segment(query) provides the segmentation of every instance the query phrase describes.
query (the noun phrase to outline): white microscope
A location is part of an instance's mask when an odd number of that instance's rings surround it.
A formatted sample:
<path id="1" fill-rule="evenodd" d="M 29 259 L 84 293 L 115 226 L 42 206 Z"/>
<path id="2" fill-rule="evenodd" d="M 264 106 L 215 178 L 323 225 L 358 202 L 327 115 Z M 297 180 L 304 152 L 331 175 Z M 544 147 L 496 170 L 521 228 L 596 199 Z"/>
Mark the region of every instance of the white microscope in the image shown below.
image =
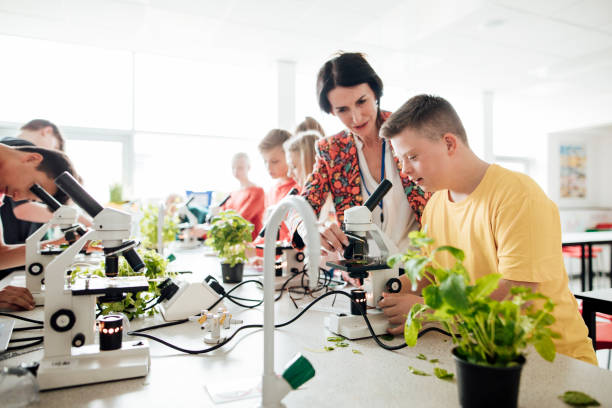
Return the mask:
<path id="1" fill-rule="evenodd" d="M 178 216 L 187 218 L 187 222 L 179 225 L 179 227 L 182 231 L 183 235 L 183 240 L 181 243 L 181 247 L 185 249 L 189 249 L 194 248 L 199 246 L 200 244 L 197 238 L 192 233 L 192 228 L 198 224 L 198 220 L 196 216 L 192 213 L 188 206 L 196 198 L 193 195 L 188 201 L 179 207 L 178 212 Z"/>
<path id="2" fill-rule="evenodd" d="M 54 180 L 56 185 L 93 218 L 93 227 L 47 265 L 46 272 L 44 318 L 44 356 L 40 364 L 37 375 L 40 389 L 44 390 L 123 379 L 146 376 L 150 365 L 149 346 L 145 340 L 121 342 L 123 331 L 121 319 L 116 316 L 104 316 L 100 322 L 100 344 L 95 343 L 96 327 L 95 311 L 97 298 L 100 302 L 121 300 L 128 292 L 135 293 L 148 290 L 148 282 L 144 276 L 124 278 L 117 278 L 119 256 L 124 256 L 134 271 L 143 270 L 144 264 L 134 248 L 139 244 L 128 239 L 130 235 L 131 216 L 124 212 L 100 206 L 78 183 L 69 173 L 65 172 Z M 100 240 L 104 248 L 106 272 L 107 278 L 93 278 L 79 279 L 71 286 L 66 274 L 76 257 L 88 240 Z"/>
<path id="3" fill-rule="evenodd" d="M 382 292 L 398 293 L 401 289 L 401 282 L 399 278 L 399 267 L 390 268 L 387 264 L 387 258 L 391 255 L 399 252 L 395 245 L 372 220 L 372 211 L 393 185 L 385 178 L 363 205 L 350 208 L 344 214 L 344 231 L 350 241 L 344 252 L 344 260 L 327 262 L 328 266 L 348 272 L 350 277 L 363 280 L 363 290 L 356 290 L 352 292 L 353 297 L 356 302 L 361 303 L 364 311 L 367 307 L 376 308 L 377 304 L 382 298 Z M 350 339 L 372 337 L 358 308 L 352 307 L 351 315 L 340 313 L 333 314 L 325 318 L 326 327 L 331 331 Z M 368 311 L 368 318 L 376 335 L 385 334 L 389 325 L 386 317 L 379 309 Z M 377 257 L 370 257 L 369 242 L 373 241 L 380 252 Z"/>
<path id="4" fill-rule="evenodd" d="M 26 287 L 31 293 L 37 305 L 44 305 L 44 291 L 43 287 L 45 278 L 45 271 L 47 266 L 57 255 L 61 254 L 62 249 L 41 249 L 41 240 L 45 235 L 48 230 L 56 226 L 60 227 L 67 242 L 71 244 L 75 242 L 77 237 L 85 234 L 85 230 L 77 223 L 78 215 L 77 209 L 68 206 L 62 205 L 52 196 L 36 183 L 29 189 L 44 202 L 53 213 L 52 218 L 38 229 L 26 239 Z"/>

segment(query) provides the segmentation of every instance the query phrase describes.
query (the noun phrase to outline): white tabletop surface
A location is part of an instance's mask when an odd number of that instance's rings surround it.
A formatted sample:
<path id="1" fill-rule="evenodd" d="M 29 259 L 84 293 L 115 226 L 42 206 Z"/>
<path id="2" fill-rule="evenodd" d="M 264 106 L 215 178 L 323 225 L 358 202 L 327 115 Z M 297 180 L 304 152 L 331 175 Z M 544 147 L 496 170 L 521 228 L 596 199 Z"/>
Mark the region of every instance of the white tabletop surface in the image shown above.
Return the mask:
<path id="1" fill-rule="evenodd" d="M 283 400 L 288 407 L 407 407 L 459 407 L 456 380 L 451 382 L 442 381 L 433 376 L 423 377 L 410 374 L 409 365 L 432 374 L 435 365 L 415 357 L 420 353 L 440 360 L 439 367 L 455 372 L 454 362 L 450 353 L 451 341 L 442 334 L 427 333 L 415 347 L 393 352 L 382 349 L 372 340 L 349 341 L 350 346 L 326 352 L 323 347 L 330 344 L 326 340 L 330 334 L 324 327 L 325 308 L 331 308 L 331 297 L 322 301 L 325 305 L 311 309 L 295 323 L 275 331 L 276 370 L 279 374 L 286 363 L 299 351 L 310 360 L 316 371 L 315 377 Z M 151 342 L 151 369 L 148 377 L 44 392 L 40 393 L 40 403 L 33 405 L 47 408 L 62 407 L 153 407 L 214 406 L 205 388 L 206 384 L 223 381 L 234 382 L 241 378 L 261 376 L 263 368 L 263 334 L 261 330 L 244 330 L 229 344 L 209 354 L 197 355 L 182 354 L 155 342 Z M 550 364 L 532 350 L 523 370 L 519 400 L 521 407 L 567 407 L 556 397 L 571 389 L 586 392 L 605 406 L 612 406 L 612 372 L 560 355 Z M 149 332 L 184 348 L 201 349 L 208 347 L 203 343 L 203 333 L 194 322 Z M 178 254 L 174 268 L 181 270 L 188 268 L 194 271 L 193 279 L 199 279 L 205 272 L 220 276 L 220 268 L 214 258 L 204 257 L 200 249 Z M 276 305 L 276 322 L 284 322 L 299 312 L 286 294 Z M 261 323 L 263 319 L 262 309 L 244 310 L 230 303 L 227 307 L 247 324 Z M 20 362 L 38 360 L 43 356 L 40 351 L 0 361 L 0 365 L 16 365 Z M 132 328 L 147 326 L 162 322 L 160 315 L 153 317 L 132 322 Z M 251 400 L 217 405 L 221 407 L 255 406 L 257 401 Z M 246 287 L 241 294 L 247 297 L 261 295 L 261 290 Z M 25 316 L 42 318 L 42 308 L 34 311 L 21 313 Z M 335 309 L 348 308 L 347 303 L 338 298 Z M 391 344 L 402 344 L 402 337 L 397 337 Z M 306 298 L 297 303 L 304 305 L 310 300 Z M 352 353 L 353 348 L 362 354 Z"/>
<path id="2" fill-rule="evenodd" d="M 583 243 L 611 242 L 612 242 L 612 231 L 595 231 L 591 232 L 567 232 L 562 234 L 562 244 Z"/>

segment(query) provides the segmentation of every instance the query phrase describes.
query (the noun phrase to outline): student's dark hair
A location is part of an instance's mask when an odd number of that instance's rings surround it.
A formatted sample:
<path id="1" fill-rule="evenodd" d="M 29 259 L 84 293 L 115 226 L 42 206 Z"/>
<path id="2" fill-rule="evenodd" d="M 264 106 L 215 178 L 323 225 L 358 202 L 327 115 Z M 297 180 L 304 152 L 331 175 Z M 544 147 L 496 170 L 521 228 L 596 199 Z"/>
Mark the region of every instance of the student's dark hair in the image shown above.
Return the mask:
<path id="1" fill-rule="evenodd" d="M 377 126 L 382 122 L 380 111 L 380 99 L 383 94 L 383 85 L 382 81 L 367 61 L 362 53 L 340 52 L 337 56 L 331 59 L 324 64 L 319 71 L 317 79 L 317 87 L 318 102 L 321 109 L 326 113 L 330 113 L 332 109 L 328 97 L 328 93 L 338 86 L 346 87 L 350 87 L 365 83 L 369 85 L 375 96 L 378 106 Z"/>
<path id="2" fill-rule="evenodd" d="M 45 173 L 50 179 L 54 180 L 66 170 L 78 180 L 80 180 L 80 178 L 76 172 L 72 163 L 66 154 L 57 150 L 48 149 L 34 146 L 20 146 L 18 147 L 14 147 L 14 149 L 22 152 L 37 153 L 42 156 L 42 160 L 36 169 Z M 62 190 L 58 188 L 54 196 L 60 203 L 65 204 L 69 198 Z"/>
<path id="3" fill-rule="evenodd" d="M 57 126 L 51 122 L 47 120 L 41 119 L 34 119 L 22 126 L 20 130 L 26 130 L 37 131 L 45 128 L 46 127 L 51 127 L 54 135 L 58 142 L 58 150 L 65 151 L 65 143 L 64 139 L 59 130 Z"/>
<path id="4" fill-rule="evenodd" d="M 310 116 L 306 116 L 304 120 L 297 126 L 295 130 L 294 135 L 296 135 L 302 132 L 305 132 L 309 130 L 314 130 L 319 133 L 321 137 L 325 137 L 325 133 L 322 127 L 318 121 Z"/>
<path id="5" fill-rule="evenodd" d="M 423 94 L 412 97 L 405 103 L 386 120 L 381 129 L 381 135 L 386 138 L 391 139 L 407 128 L 414 129 L 422 132 L 427 137 L 433 140 L 438 140 L 446 133 L 451 133 L 455 135 L 468 147 L 467 136 L 463 125 L 458 115 L 452 105 L 442 97 Z"/>
<path id="6" fill-rule="evenodd" d="M 277 147 L 282 147 L 284 142 L 291 138 L 291 133 L 285 130 L 281 129 L 271 129 L 261 141 L 258 146 L 259 152 L 266 152 L 271 150 Z"/>

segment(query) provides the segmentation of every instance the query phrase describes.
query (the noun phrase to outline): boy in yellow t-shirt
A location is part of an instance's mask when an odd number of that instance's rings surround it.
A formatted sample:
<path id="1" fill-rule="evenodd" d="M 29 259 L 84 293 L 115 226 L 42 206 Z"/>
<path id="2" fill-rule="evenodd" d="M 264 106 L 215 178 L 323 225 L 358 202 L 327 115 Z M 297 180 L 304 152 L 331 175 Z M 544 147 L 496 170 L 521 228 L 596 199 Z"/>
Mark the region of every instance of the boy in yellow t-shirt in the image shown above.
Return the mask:
<path id="1" fill-rule="evenodd" d="M 578 309 L 577 302 L 569 290 L 561 249 L 561 230 L 558 209 L 533 180 L 527 176 L 482 161 L 470 149 L 462 123 L 452 106 L 443 98 L 427 95 L 419 95 L 410 99 L 386 121 L 380 133 L 390 140 L 403 165 L 403 172 L 407 174 L 426 192 L 435 192 L 423 212 L 422 224 L 438 245 L 452 245 L 464 250 L 466 257 L 464 263 L 473 281 L 486 274 L 497 272 L 502 274 L 499 287 L 490 297 L 501 301 L 513 286 L 527 286 L 548 296 L 556 305 L 553 314 L 557 320 L 551 329 L 562 334 L 562 338 L 555 340 L 557 352 L 597 365 L 594 349 Z M 390 332 L 401 333 L 407 313 L 415 302 L 423 302 L 419 292 L 410 292 L 407 278 L 403 276 L 403 293 L 385 295 L 379 304 L 393 326 Z M 449 266 L 452 260 L 441 256 L 438 260 Z"/>

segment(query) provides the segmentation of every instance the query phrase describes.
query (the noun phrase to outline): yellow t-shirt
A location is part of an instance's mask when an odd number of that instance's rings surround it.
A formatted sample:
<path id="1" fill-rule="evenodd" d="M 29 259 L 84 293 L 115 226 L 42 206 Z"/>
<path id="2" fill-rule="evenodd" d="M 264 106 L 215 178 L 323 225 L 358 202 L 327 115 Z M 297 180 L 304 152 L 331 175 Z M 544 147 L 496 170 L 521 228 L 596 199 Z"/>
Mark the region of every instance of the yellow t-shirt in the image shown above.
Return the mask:
<path id="1" fill-rule="evenodd" d="M 442 190 L 435 193 L 427 204 L 423 214 L 422 225 L 428 227 L 427 232 L 435 241 L 435 246 L 452 245 L 465 251 L 464 264 L 473 281 L 487 274 L 495 272 L 501 273 L 504 279 L 539 283 L 538 291 L 549 297 L 556 304 L 553 314 L 556 320 L 551 329 L 561 334 L 562 338 L 555 341 L 557 352 L 597 365 L 595 353 L 585 324 L 579 312 L 577 303 L 568 286 L 568 277 L 564 266 L 561 248 L 561 229 L 558 209 L 533 180 L 525 175 L 508 170 L 496 165 L 490 165 L 479 185 L 466 199 L 457 203 L 450 201 L 448 190 Z M 449 266 L 455 263 L 448 254 L 442 253 L 438 260 L 444 265 Z"/>

